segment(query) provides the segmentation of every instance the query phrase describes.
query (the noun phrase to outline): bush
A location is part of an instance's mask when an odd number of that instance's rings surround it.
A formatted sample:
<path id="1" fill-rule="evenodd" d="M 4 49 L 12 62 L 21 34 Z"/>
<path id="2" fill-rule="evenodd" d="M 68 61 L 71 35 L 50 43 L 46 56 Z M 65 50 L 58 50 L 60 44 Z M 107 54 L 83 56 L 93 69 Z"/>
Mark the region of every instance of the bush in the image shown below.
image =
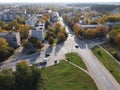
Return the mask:
<path id="1" fill-rule="evenodd" d="M 119 62 L 120 60 L 120 55 L 115 51 L 113 51 L 112 54 L 113 58 L 114 56 Z"/>
<path id="2" fill-rule="evenodd" d="M 98 50 L 97 52 L 99 56 L 101 56 L 101 52 Z"/>

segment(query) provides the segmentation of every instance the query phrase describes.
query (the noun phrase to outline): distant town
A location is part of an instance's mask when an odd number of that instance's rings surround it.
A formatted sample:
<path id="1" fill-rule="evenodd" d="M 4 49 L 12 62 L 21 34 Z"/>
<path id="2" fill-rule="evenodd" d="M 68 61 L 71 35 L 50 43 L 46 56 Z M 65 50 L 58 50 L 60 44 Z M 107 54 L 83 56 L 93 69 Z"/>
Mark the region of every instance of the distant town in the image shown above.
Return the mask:
<path id="1" fill-rule="evenodd" d="M 4 4 L 0 4 L 0 90 L 120 90 L 120 4 L 87 3 L 42 3 L 8 3 Z"/>

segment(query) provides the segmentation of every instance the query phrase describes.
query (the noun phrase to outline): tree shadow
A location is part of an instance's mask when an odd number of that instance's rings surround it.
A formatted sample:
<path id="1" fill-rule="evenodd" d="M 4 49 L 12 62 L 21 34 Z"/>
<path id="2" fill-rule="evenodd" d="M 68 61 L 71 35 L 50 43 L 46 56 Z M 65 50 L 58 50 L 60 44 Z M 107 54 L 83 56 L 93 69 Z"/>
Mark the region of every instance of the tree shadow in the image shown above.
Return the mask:
<path id="1" fill-rule="evenodd" d="M 58 52 L 59 54 L 60 49 L 63 47 L 64 43 L 63 41 L 62 43 L 56 44 L 55 51 L 55 55 L 56 57 Z"/>
<path id="2" fill-rule="evenodd" d="M 86 48 L 86 44 L 89 42 L 85 40 L 80 40 L 75 34 L 74 40 L 78 45 L 81 49 L 85 49 Z"/>
<path id="3" fill-rule="evenodd" d="M 45 54 L 51 54 L 52 50 L 53 50 L 53 46 L 50 46 L 46 49 Z"/>
<path id="4" fill-rule="evenodd" d="M 19 62 L 25 60 L 27 61 L 28 58 L 29 60 L 28 59 L 29 64 L 34 64 L 36 60 L 40 57 L 41 54 L 39 53 L 35 53 L 37 54 L 33 54 L 32 56 L 29 55 L 25 57 L 21 57 L 14 60 L 11 62 Z"/>

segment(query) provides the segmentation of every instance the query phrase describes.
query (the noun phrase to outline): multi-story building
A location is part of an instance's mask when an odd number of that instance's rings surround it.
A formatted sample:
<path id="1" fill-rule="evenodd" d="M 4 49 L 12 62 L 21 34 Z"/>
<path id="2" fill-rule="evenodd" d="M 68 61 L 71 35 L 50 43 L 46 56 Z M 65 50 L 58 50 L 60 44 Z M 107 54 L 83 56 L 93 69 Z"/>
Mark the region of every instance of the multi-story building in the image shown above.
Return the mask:
<path id="1" fill-rule="evenodd" d="M 1 34 L 0 32 L 0 37 L 3 38 L 5 38 L 9 45 L 14 46 L 12 47 L 16 48 L 20 46 L 20 33 L 18 32 L 2 32 Z"/>
<path id="2" fill-rule="evenodd" d="M 59 16 L 58 12 L 51 12 L 50 17 L 51 15 L 51 21 L 53 22 L 57 22 L 59 20 Z"/>
<path id="3" fill-rule="evenodd" d="M 37 14 L 32 16 L 27 20 L 25 20 L 25 24 L 29 25 L 33 27 L 34 27 L 38 20 L 39 19 L 42 17 L 42 14 Z"/>
<path id="4" fill-rule="evenodd" d="M 42 41 L 44 41 L 45 29 L 45 23 L 39 22 L 40 23 L 36 23 L 34 28 L 31 30 L 32 36 L 37 38 Z"/>

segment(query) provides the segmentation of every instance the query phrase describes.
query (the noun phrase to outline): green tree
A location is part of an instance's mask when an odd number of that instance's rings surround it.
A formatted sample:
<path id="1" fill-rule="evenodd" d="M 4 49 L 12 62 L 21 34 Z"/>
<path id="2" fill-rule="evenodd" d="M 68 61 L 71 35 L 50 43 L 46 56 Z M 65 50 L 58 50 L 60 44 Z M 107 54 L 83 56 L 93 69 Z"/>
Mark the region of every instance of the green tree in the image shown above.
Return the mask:
<path id="1" fill-rule="evenodd" d="M 43 90 L 44 88 L 44 83 L 42 78 L 40 69 L 38 67 L 34 66 L 32 66 L 31 68 L 33 75 L 32 73 L 33 80 L 33 84 L 32 82 L 33 88 L 33 90 Z"/>
<path id="2" fill-rule="evenodd" d="M 33 81 L 32 72 L 30 68 L 28 63 L 25 61 L 23 61 L 19 63 L 16 65 L 16 81 L 18 90 L 33 90 L 32 85 Z"/>
<path id="3" fill-rule="evenodd" d="M 15 76 L 12 71 L 11 69 L 5 69 L 1 72 L 0 73 L 0 90 L 16 90 L 16 87 Z"/>

